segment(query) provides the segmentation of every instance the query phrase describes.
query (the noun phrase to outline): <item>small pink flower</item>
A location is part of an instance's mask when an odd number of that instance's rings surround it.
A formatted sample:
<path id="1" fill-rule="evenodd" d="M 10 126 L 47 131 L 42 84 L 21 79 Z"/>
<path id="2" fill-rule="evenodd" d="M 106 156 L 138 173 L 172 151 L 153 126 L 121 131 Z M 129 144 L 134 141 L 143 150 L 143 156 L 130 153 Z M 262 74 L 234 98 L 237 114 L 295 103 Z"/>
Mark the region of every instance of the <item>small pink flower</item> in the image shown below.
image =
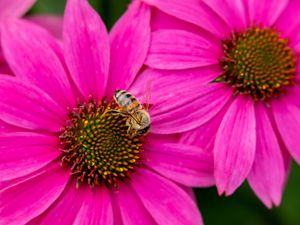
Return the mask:
<path id="1" fill-rule="evenodd" d="M 296 0 L 269 1 L 265 0 L 242 1 L 218 0 L 183 0 L 143 0 L 152 6 L 151 26 L 153 31 L 149 53 L 145 63 L 154 69 L 151 74 L 155 73 L 158 79 L 167 79 L 172 80 L 180 76 L 186 89 L 190 88 L 189 95 L 190 100 L 184 107 L 188 117 L 187 122 L 176 128 L 182 131 L 189 129 L 195 129 L 183 135 L 182 142 L 203 147 L 214 154 L 214 174 L 219 194 L 231 195 L 246 178 L 251 187 L 259 198 L 269 207 L 280 204 L 282 194 L 288 174 L 291 156 L 300 164 L 300 100 L 300 69 L 299 65 L 300 45 L 300 1 Z M 187 94 L 183 86 L 179 93 L 172 93 L 178 96 Z"/>
<path id="2" fill-rule="evenodd" d="M 190 224 L 202 224 L 202 219 L 188 187 L 197 186 L 210 186 L 214 183 L 213 174 L 212 156 L 200 148 L 178 143 L 176 127 L 185 121 L 184 111 L 175 112 L 169 115 L 164 113 L 177 106 L 178 98 L 172 95 L 166 103 L 164 96 L 168 89 L 175 89 L 178 82 L 174 80 L 168 84 L 162 82 L 151 87 L 150 115 L 152 120 L 150 133 L 145 136 L 135 135 L 127 131 L 126 121 L 128 117 L 112 114 L 111 109 L 120 110 L 111 99 L 116 89 L 124 89 L 135 95 L 141 102 L 146 90 L 146 82 L 142 76 L 137 76 L 142 67 L 148 51 L 150 40 L 150 10 L 148 6 L 136 1 L 131 5 L 127 12 L 116 24 L 109 36 L 99 16 L 84 0 L 68 0 L 64 20 L 62 48 L 46 30 L 27 21 L 17 20 L 7 21 L 2 28 L 2 44 L 5 57 L 16 76 L 0 76 L 0 114 L 2 120 L 0 124 L 1 172 L 1 189 L 0 224 Z M 167 131 L 168 135 L 160 135 L 160 130 Z"/>

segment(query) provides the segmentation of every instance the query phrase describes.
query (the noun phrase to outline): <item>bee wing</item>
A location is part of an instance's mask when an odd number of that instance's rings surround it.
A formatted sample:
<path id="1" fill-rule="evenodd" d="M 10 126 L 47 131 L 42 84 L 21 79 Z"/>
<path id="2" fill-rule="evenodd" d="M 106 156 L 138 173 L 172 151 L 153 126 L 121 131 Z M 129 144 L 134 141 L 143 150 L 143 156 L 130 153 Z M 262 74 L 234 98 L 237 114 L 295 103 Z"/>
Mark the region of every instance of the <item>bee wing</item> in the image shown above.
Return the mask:
<path id="1" fill-rule="evenodd" d="M 132 115 L 131 113 L 131 118 L 137 122 L 137 124 L 141 125 L 141 119 L 138 115 L 137 113 L 133 113 Z"/>
<path id="2" fill-rule="evenodd" d="M 146 83 L 145 96 L 145 107 L 146 111 L 149 111 L 151 98 L 151 90 L 152 86 L 152 82 L 149 78 L 149 81 L 148 79 Z"/>

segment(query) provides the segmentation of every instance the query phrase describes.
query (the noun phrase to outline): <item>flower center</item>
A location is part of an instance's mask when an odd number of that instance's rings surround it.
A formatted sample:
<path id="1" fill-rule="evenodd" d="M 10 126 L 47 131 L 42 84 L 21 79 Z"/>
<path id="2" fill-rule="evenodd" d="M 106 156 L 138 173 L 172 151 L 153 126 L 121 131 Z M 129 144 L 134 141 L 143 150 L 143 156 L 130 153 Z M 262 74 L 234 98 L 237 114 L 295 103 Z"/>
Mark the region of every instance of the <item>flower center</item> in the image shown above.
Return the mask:
<path id="1" fill-rule="evenodd" d="M 296 58 L 288 44 L 287 39 L 281 38 L 279 33 L 269 28 L 250 28 L 242 33 L 234 33 L 230 39 L 223 41 L 223 46 L 225 55 L 225 59 L 220 62 L 224 70 L 223 74 L 214 81 L 218 82 L 222 81 L 232 86 L 236 92 L 233 93 L 249 94 L 255 101 L 258 100 L 266 101 L 273 97 L 276 97 L 285 92 L 285 87 L 292 84 L 292 80 L 296 72 Z"/>
<path id="2" fill-rule="evenodd" d="M 109 104 L 104 100 L 98 103 L 91 99 L 88 103 L 80 104 L 69 113 L 69 119 L 60 136 L 60 141 L 63 146 L 62 163 L 71 169 L 72 175 L 77 177 L 77 184 L 83 183 L 87 183 L 91 186 L 102 184 L 109 186 L 118 187 L 118 182 L 123 180 L 129 177 L 131 171 L 133 171 L 134 167 L 140 164 L 141 156 L 142 137 L 129 131 L 126 122 L 127 118 L 118 114 L 109 112 L 110 109 L 118 110 L 116 104 L 112 103 Z"/>

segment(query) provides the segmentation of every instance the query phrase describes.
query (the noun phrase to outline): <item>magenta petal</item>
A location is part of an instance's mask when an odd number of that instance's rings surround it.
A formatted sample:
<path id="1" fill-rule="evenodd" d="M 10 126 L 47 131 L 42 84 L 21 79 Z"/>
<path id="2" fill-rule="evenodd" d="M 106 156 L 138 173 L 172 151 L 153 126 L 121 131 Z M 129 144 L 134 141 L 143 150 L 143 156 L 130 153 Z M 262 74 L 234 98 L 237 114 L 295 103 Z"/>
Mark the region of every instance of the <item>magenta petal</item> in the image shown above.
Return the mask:
<path id="1" fill-rule="evenodd" d="M 274 25 L 275 28 L 281 32 L 283 37 L 287 38 L 289 40 L 289 44 L 296 54 L 300 55 L 300 31 L 299 33 L 300 27 L 300 12 L 299 14 L 300 6 L 300 1 L 296 0 L 290 0 L 288 5 L 284 11 L 277 20 Z M 299 62 L 299 57 L 298 59 L 298 64 Z"/>
<path id="2" fill-rule="evenodd" d="M 247 18 L 245 6 L 244 7 L 243 1 L 237 0 L 205 0 L 204 2 L 214 11 L 223 19 L 232 30 L 239 31 L 246 28 L 247 26 Z"/>
<path id="3" fill-rule="evenodd" d="M 65 58 L 72 77 L 75 83 L 80 91 L 86 99 L 91 95 L 97 99 L 101 99 L 104 95 L 108 77 L 109 59 L 109 38 L 104 24 L 96 11 L 93 10 L 86 0 L 69 0 L 67 3 L 64 19 L 63 31 L 64 47 Z"/>
<path id="4" fill-rule="evenodd" d="M 266 26 L 272 26 L 277 19 L 287 6 L 289 4 L 289 0 L 279 0 L 281 1 L 275 0 L 254 0 L 250 1 L 245 1 L 245 5 L 246 3 L 247 5 L 249 16 L 249 24 L 251 25 L 262 24 Z"/>
<path id="5" fill-rule="evenodd" d="M 17 132 L 24 131 L 24 129 L 19 127 L 15 126 L 12 125 L 7 123 L 0 119 L 0 132 L 1 134 L 13 132 Z"/>
<path id="6" fill-rule="evenodd" d="M 147 59 L 145 63 L 150 67 L 160 69 L 183 69 L 211 65 L 219 63 L 219 58 L 223 55 L 220 47 L 215 45 L 208 39 L 192 33 L 187 31 L 179 30 L 159 30 L 152 33 L 150 47 Z"/>
<path id="7" fill-rule="evenodd" d="M 265 109 L 265 106 L 261 103 L 256 103 L 256 132 L 257 136 L 256 138 L 257 144 L 255 157 L 251 171 L 248 177 L 248 180 L 250 185 L 257 195 L 264 203 L 267 207 L 271 208 L 273 202 L 277 207 L 280 203 L 284 185 L 285 179 L 285 173 L 284 162 L 280 147 L 277 138 Z"/>
<path id="8" fill-rule="evenodd" d="M 170 111 L 166 111 L 152 116 L 152 132 L 157 133 L 164 134 L 182 132 L 190 130 L 202 125 L 208 121 L 218 113 L 222 108 L 228 102 L 232 95 L 232 90 L 226 87 L 222 84 L 209 84 L 209 85 L 201 87 L 197 89 L 198 93 L 194 95 L 194 99 L 184 96 L 181 101 L 185 100 L 185 104 L 179 105 L 179 107 L 170 109 Z M 172 104 L 169 104 L 170 108 L 172 107 Z M 177 99 L 181 97 L 178 95 Z M 160 105 L 156 106 L 159 107 Z"/>
<path id="9" fill-rule="evenodd" d="M 255 119 L 255 113 L 252 99 L 250 97 L 238 96 L 233 102 L 226 113 L 221 123 L 216 136 L 214 151 L 215 173 L 216 184 L 220 195 L 224 192 L 228 195 L 232 194 L 238 186 L 242 183 L 249 173 L 253 163 L 255 155 L 256 142 Z"/>
<path id="10" fill-rule="evenodd" d="M 214 173 L 213 156 L 200 148 L 190 145 L 179 144 L 173 143 L 159 143 L 161 142 L 154 143 L 149 140 L 149 144 L 145 145 L 145 159 L 146 157 L 145 163 L 151 168 L 162 175 L 177 182 L 186 186 L 192 186 L 205 187 L 210 186 L 214 184 Z"/>
<path id="11" fill-rule="evenodd" d="M 0 97 L 1 95 L 0 109 L 1 119 L 6 122 L 13 125 L 25 128 L 32 129 L 39 129 L 56 132 L 60 130 L 65 121 L 67 114 L 67 110 L 58 105 L 47 95 L 39 89 L 32 87 L 28 85 L 24 81 L 20 81 L 13 77 L 0 76 Z"/>
<path id="12" fill-rule="evenodd" d="M 184 0 L 186 1 L 178 0 L 142 0 L 145 2 L 155 7 L 168 14 L 178 18 L 196 25 L 201 27 L 209 31 L 220 38 L 224 37 L 224 36 L 230 32 L 230 30 L 225 22 L 215 13 L 201 1 L 197 0 Z"/>
<path id="13" fill-rule="evenodd" d="M 25 18 L 43 27 L 49 31 L 53 36 L 59 39 L 62 39 L 63 22 L 63 18 L 62 16 L 50 15 L 44 15 L 40 14 L 42 15 L 33 15 Z"/>
<path id="14" fill-rule="evenodd" d="M 9 17 L 17 17 L 22 15 L 26 13 L 32 6 L 36 1 L 37 0 L 1 0 L 0 3 L 0 23 L 1 21 L 1 20 L 6 18 Z"/>
<path id="15" fill-rule="evenodd" d="M 164 178 L 149 171 L 144 169 L 140 169 L 137 173 L 133 174 L 132 179 L 132 184 L 136 192 L 139 196 L 146 209 L 147 209 L 154 219 L 158 224 L 166 224 L 166 220 L 170 224 L 185 225 L 189 224 L 190 225 L 199 225 L 203 224 L 201 217 L 197 208 L 196 204 L 188 194 L 176 184 Z"/>
<path id="16" fill-rule="evenodd" d="M 9 75 L 13 75 L 13 73 L 7 63 L 8 62 L 3 61 L 1 62 L 0 60 L 0 74 L 2 75 L 4 74 Z"/>
<path id="17" fill-rule="evenodd" d="M 116 89 L 127 89 L 132 82 L 145 61 L 150 41 L 150 10 L 148 6 L 138 1 L 134 1 L 129 7 L 127 11 L 115 25 L 110 33 L 111 43 L 111 56 L 110 75 L 108 95 L 112 95 Z"/>
<path id="18" fill-rule="evenodd" d="M 298 26 L 298 30 L 299 32 L 300 20 L 300 15 L 299 11 L 300 7 L 300 1 L 296 0 L 290 0 L 288 5 L 286 8 L 277 20 L 274 25 L 279 31 L 281 31 L 284 36 L 289 36 L 293 39 L 292 35 L 290 35 Z"/>
<path id="19" fill-rule="evenodd" d="M 48 225 L 55 224 L 73 224 L 77 216 L 81 206 L 83 205 L 83 202 L 87 194 L 84 187 L 76 188 L 76 183 L 72 180 L 73 181 L 69 182 L 64 191 L 61 195 L 58 201 L 54 202 L 48 209 L 47 211 L 46 211 L 38 218 L 39 222 L 38 224 Z"/>
<path id="20" fill-rule="evenodd" d="M 117 200 L 121 215 L 122 219 L 124 225 L 154 225 L 156 224 L 153 219 L 150 215 L 133 189 L 129 185 L 125 184 L 121 184 L 120 187 L 119 191 L 114 192 L 114 194 Z"/>
<path id="21" fill-rule="evenodd" d="M 53 167 L 53 166 L 55 162 L 53 162 L 40 169 L 26 175 L 16 178 L 9 180 L 0 181 L 0 190 L 2 190 L 7 189 L 12 187 L 17 186 L 20 184 L 32 179 L 33 178 L 38 176 L 42 174 L 51 167 Z"/>
<path id="22" fill-rule="evenodd" d="M 140 98 L 142 103 L 147 93 L 147 88 L 148 82 L 151 88 L 150 91 L 150 102 L 151 106 L 150 110 L 150 114 L 152 118 L 152 126 L 151 131 L 155 133 L 167 134 L 190 130 L 203 124 L 215 115 L 228 101 L 232 94 L 232 90 L 223 84 L 209 83 L 220 74 L 219 67 L 210 67 L 197 69 L 177 71 L 171 71 L 147 70 L 142 74 L 139 77 L 130 89 L 130 90 L 139 100 Z"/>
<path id="23" fill-rule="evenodd" d="M 75 103 L 75 99 L 72 93 L 70 84 L 67 77 L 65 70 L 62 63 L 62 52 L 56 41 L 45 29 L 26 21 L 12 21 L 7 23 L 2 31 L 2 38 L 3 50 L 7 60 L 11 68 L 17 76 L 35 85 L 50 95 L 54 100 L 67 107 Z"/>
<path id="24" fill-rule="evenodd" d="M 65 190 L 62 195 L 60 199 L 53 204 L 45 213 L 31 221 L 32 222 L 28 224 L 41 224 L 45 225 L 58 224 L 69 224 L 80 225 L 82 224 L 87 225 L 91 224 L 100 225 L 104 224 L 111 225 L 113 224 L 113 217 L 111 201 L 108 190 L 104 186 L 99 188 L 99 187 L 92 189 L 87 185 L 81 185 L 78 189 L 75 182 L 71 182 Z"/>
<path id="25" fill-rule="evenodd" d="M 182 93 L 187 96 L 192 96 L 193 99 L 196 92 L 197 94 L 197 89 L 208 84 L 222 73 L 222 69 L 218 66 L 213 66 L 209 67 L 204 67 L 191 69 L 181 70 L 163 70 L 147 69 L 139 75 L 132 85 L 128 90 L 135 95 L 143 103 L 147 103 L 145 97 L 150 93 L 150 104 L 154 106 L 150 109 L 156 111 L 152 114 L 156 114 L 170 110 L 170 106 L 168 105 L 172 102 L 171 107 L 177 107 L 182 104 L 181 99 L 178 94 L 182 95 Z M 179 102 L 178 106 L 174 104 Z M 174 99 L 170 98 L 174 97 Z M 165 104 L 168 102 L 169 104 Z"/>
<path id="26" fill-rule="evenodd" d="M 45 211 L 60 195 L 64 189 L 69 178 L 69 174 L 65 172 L 58 164 L 56 167 L 49 168 L 44 172 L 34 177 L 15 186 L 5 189 L 0 192 L 1 197 L 0 216 L 0 224 L 24 224 L 33 218 L 39 215 Z"/>
<path id="27" fill-rule="evenodd" d="M 1 180 L 8 180 L 28 174 L 41 168 L 56 158 L 60 155 L 59 146 L 59 141 L 57 137 L 48 135 L 28 132 L 12 132 L 14 133 L 1 134 L 0 139 L 0 150 L 2 157 L 0 158 L 0 162 Z"/>
<path id="28" fill-rule="evenodd" d="M 191 131 L 187 132 L 186 132 L 181 135 L 180 142 L 185 144 L 194 145 L 200 147 L 209 152 L 212 152 L 216 135 L 217 131 L 224 116 L 228 108 L 227 105 L 230 105 L 230 101 L 226 106 L 222 108 L 218 114 L 212 118 L 206 123 L 199 127 Z"/>
<path id="29" fill-rule="evenodd" d="M 300 131 L 300 113 L 299 94 L 298 98 L 291 96 L 286 96 L 279 100 L 274 100 L 272 103 L 272 109 L 278 129 L 282 138 L 290 153 L 296 161 L 300 164 L 300 141 L 299 137 Z"/>
<path id="30" fill-rule="evenodd" d="M 78 225 L 84 224 L 88 225 L 90 224 L 97 225 L 113 225 L 113 215 L 111 201 L 108 190 L 105 186 L 99 187 L 92 189 L 88 186 L 86 186 L 84 191 L 86 192 L 84 198 L 81 203 L 82 204 L 76 216 L 75 221 L 71 224 Z M 67 208 L 70 206 L 66 205 L 64 206 Z M 79 191 L 74 188 L 74 191 Z M 52 224 L 56 223 L 54 220 Z"/>

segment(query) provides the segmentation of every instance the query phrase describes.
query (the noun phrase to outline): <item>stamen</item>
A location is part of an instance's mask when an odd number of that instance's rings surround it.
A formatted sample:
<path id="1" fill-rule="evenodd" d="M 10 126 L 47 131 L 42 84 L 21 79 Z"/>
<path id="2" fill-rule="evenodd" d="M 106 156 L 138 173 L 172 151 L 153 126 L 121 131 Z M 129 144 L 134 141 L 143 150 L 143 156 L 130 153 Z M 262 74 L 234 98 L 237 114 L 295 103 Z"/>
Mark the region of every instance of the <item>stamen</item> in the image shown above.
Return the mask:
<path id="1" fill-rule="evenodd" d="M 223 41 L 223 46 L 225 57 L 220 63 L 224 70 L 223 74 L 214 80 L 214 82 L 224 82 L 232 86 L 235 94 L 249 94 L 255 100 L 267 101 L 271 98 L 276 97 L 286 92 L 286 88 L 293 84 L 293 79 L 296 72 L 296 58 L 288 44 L 287 39 L 281 38 L 279 33 L 272 29 L 268 28 L 261 28 L 253 27 L 241 33 L 234 33 L 231 38 L 231 39 Z"/>
<path id="2" fill-rule="evenodd" d="M 118 182 L 127 179 L 135 167 L 141 165 L 142 139 L 143 137 L 128 131 L 128 127 L 126 123 L 127 118 L 123 116 L 109 113 L 107 112 L 111 109 L 117 109 L 116 103 L 108 103 L 104 100 L 98 103 L 92 99 L 86 103 L 78 104 L 77 108 L 69 111 L 69 120 L 66 125 L 62 130 L 62 134 L 60 136 L 60 140 L 63 147 L 61 160 L 63 165 L 71 169 L 73 176 L 77 177 L 77 183 L 87 183 L 91 186 L 104 184 L 108 186 L 118 187 Z"/>

